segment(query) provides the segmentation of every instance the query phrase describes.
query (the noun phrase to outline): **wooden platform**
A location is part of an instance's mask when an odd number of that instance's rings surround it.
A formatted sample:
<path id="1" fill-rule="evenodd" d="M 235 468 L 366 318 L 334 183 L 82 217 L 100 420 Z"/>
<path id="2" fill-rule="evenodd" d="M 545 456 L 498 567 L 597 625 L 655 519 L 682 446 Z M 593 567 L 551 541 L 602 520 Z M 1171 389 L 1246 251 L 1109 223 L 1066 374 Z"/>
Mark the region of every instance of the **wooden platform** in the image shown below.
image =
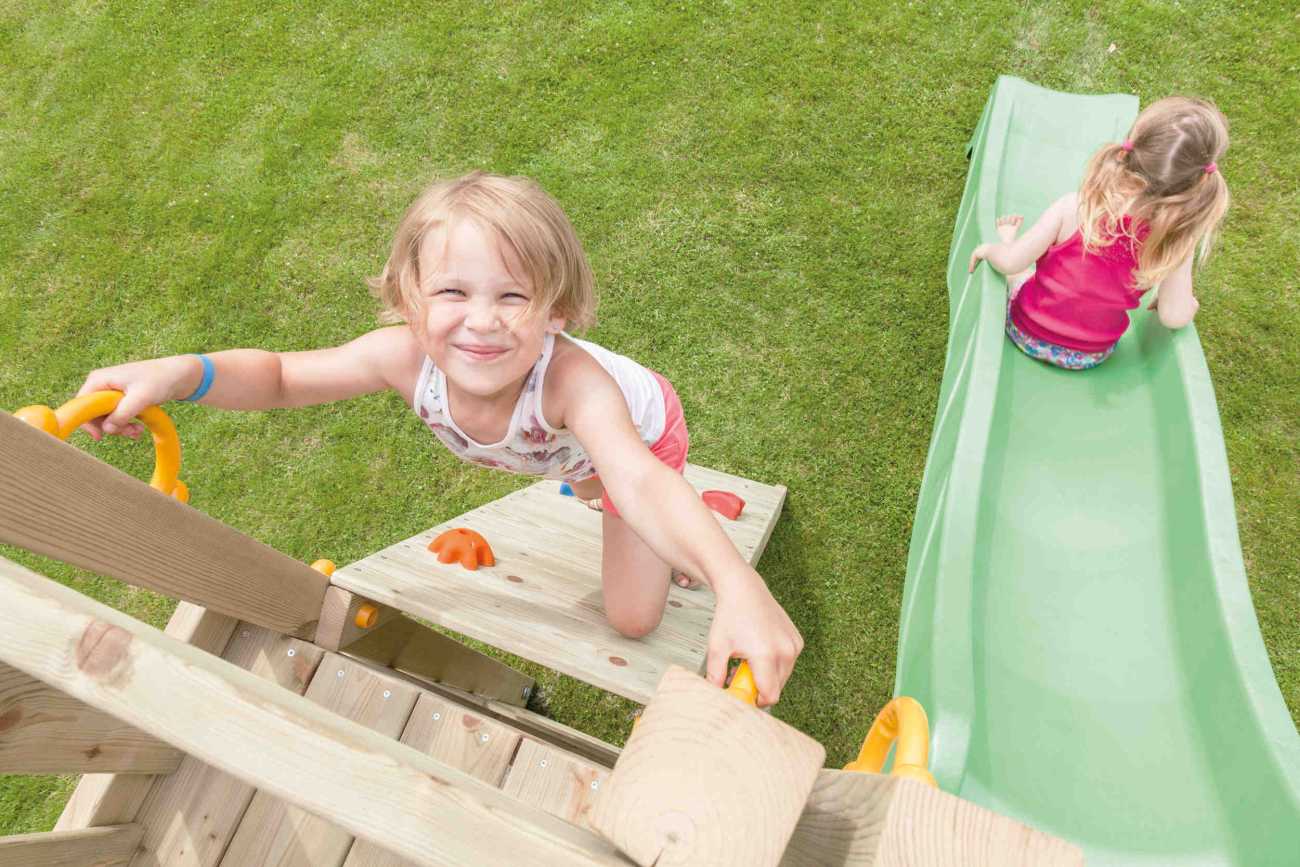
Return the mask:
<path id="1" fill-rule="evenodd" d="M 702 671 L 715 597 L 706 589 L 688 591 L 672 587 L 663 621 L 653 634 L 638 640 L 624 638 L 606 623 L 601 596 L 601 516 L 573 498 L 559 495 L 559 482 L 544 481 L 506 496 L 340 569 L 332 578 L 337 585 L 645 704 L 669 665 Z M 735 493 L 747 502 L 743 513 L 736 522 L 715 516 L 749 563 L 758 563 L 781 511 L 786 489 L 688 464 L 685 476 L 699 490 L 718 489 Z M 426 548 L 434 536 L 451 527 L 466 527 L 482 533 L 494 551 L 497 565 L 469 571 L 457 564 L 443 565 Z"/>
<path id="2" fill-rule="evenodd" d="M 528 735 L 523 730 L 443 695 L 435 694 L 407 680 L 311 645 L 249 624 L 240 624 L 223 655 L 227 660 L 301 694 L 336 713 L 410 745 L 517 798 L 572 823 L 585 826 L 594 799 L 610 771 L 604 765 Z M 411 863 L 368 841 L 355 839 L 349 832 L 187 755 L 176 773 L 156 778 L 133 827 L 144 829 L 130 867 L 242 867 L 254 864 L 308 867 L 402 867 Z"/>

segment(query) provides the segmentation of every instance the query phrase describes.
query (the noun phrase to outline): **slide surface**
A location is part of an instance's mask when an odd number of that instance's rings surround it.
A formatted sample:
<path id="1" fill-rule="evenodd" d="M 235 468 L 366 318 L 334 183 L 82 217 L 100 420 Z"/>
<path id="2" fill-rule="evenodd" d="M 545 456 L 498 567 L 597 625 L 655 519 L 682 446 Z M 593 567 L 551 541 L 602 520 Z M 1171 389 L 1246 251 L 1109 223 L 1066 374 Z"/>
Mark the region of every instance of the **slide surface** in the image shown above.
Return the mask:
<path id="1" fill-rule="evenodd" d="M 1300 864 L 1300 740 L 1273 677 L 1250 599 L 1237 532 L 1225 450 L 1209 373 L 1194 327 L 1171 333 L 1142 307 L 1111 358 L 1088 373 L 1061 371 L 1023 356 L 1003 335 L 1006 281 L 985 263 L 970 276 L 966 264 L 976 243 L 994 239 L 995 216 L 1018 212 L 1031 224 L 1054 199 L 1078 187 L 1087 159 L 1101 143 L 1123 140 L 1139 106 L 1132 96 L 1084 96 L 1054 92 L 1006 76 L 998 80 L 971 143 L 970 169 L 948 263 L 950 333 L 938 411 L 912 536 L 902 613 L 896 692 L 922 701 L 932 726 L 932 770 L 942 788 L 1083 846 L 1089 865 Z"/>

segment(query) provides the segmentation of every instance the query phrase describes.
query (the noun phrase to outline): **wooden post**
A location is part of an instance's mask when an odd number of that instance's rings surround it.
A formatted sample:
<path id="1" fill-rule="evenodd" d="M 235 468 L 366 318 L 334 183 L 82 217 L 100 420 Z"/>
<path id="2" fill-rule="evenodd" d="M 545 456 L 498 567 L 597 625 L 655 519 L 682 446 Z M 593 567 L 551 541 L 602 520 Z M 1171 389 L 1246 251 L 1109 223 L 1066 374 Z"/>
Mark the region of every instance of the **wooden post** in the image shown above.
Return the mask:
<path id="1" fill-rule="evenodd" d="M 833 770 L 822 770 L 780 864 L 784 867 L 819 867 L 830 864 L 846 867 L 871 867 L 875 865 L 913 865 L 917 867 L 1084 867 L 1083 853 L 1073 845 L 917 781 L 890 776 Z"/>
<path id="2" fill-rule="evenodd" d="M 77 566 L 285 633 L 311 636 L 329 579 L 311 568 L 223 524 L 4 412 L 0 412 L 0 540 Z"/>
<path id="3" fill-rule="evenodd" d="M 598 837 L 512 799 L 492 787 L 404 745 L 334 715 L 243 670 L 165 636 L 154 629 L 0 557 L 0 659 L 154 735 L 281 798 L 420 864 L 511 863 L 524 851 L 534 865 L 604 865 L 625 863 Z"/>
<path id="4" fill-rule="evenodd" d="M 592 826 L 641 866 L 700 865 L 759 867 L 777 864 L 797 822 L 824 759 L 824 748 L 812 739 L 679 667 L 669 668 L 620 757 L 592 813 Z"/>

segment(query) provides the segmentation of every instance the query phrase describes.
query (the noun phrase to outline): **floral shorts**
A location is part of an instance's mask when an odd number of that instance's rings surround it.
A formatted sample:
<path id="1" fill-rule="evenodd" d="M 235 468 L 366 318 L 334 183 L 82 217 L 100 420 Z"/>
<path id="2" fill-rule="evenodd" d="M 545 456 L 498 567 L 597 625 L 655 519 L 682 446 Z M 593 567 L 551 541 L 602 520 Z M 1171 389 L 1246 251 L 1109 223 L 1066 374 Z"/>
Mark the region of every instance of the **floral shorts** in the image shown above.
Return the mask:
<path id="1" fill-rule="evenodd" d="M 1107 359 L 1114 350 L 1112 346 L 1100 352 L 1085 352 L 1068 348 L 1032 337 L 1017 327 L 1011 319 L 1009 304 L 1008 306 L 1005 327 L 1008 337 L 1020 350 L 1030 357 L 1064 369 L 1075 370 L 1086 370 L 1097 366 Z"/>

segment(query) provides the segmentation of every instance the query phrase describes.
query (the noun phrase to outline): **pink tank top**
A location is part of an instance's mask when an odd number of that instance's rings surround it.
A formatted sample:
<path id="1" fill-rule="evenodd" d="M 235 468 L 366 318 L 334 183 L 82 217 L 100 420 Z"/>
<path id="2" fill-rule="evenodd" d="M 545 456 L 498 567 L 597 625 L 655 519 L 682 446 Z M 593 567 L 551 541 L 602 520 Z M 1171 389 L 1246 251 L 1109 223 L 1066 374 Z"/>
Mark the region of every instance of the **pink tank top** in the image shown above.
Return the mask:
<path id="1" fill-rule="evenodd" d="M 1123 236 L 1092 253 L 1085 250 L 1081 234 L 1078 230 L 1062 243 L 1050 247 L 1038 260 L 1034 274 L 1023 284 L 1010 306 L 1010 317 L 1018 328 L 1037 339 L 1082 352 L 1101 352 L 1114 345 L 1129 326 L 1128 310 L 1136 308 L 1143 293 L 1134 282 L 1138 247 Z M 1122 229 L 1128 225 L 1126 217 Z"/>

